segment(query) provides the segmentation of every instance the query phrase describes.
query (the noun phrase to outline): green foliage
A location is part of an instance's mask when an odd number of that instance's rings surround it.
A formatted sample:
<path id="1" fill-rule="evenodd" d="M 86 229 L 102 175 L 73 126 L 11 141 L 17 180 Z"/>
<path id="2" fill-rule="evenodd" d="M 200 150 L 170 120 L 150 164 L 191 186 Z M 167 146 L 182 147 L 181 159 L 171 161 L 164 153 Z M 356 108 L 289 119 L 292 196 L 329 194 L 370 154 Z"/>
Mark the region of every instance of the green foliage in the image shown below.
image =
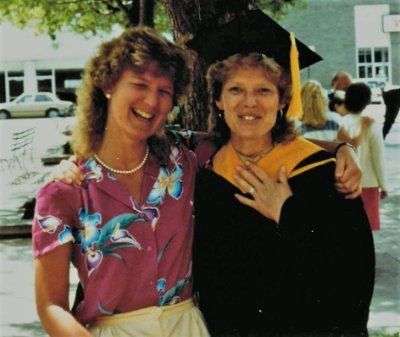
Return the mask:
<path id="1" fill-rule="evenodd" d="M 158 31 L 170 31 L 171 29 L 170 21 L 165 7 L 158 0 L 155 5 L 155 10 L 154 21 L 155 29 Z"/>
<path id="2" fill-rule="evenodd" d="M 256 2 L 260 8 L 269 15 L 277 20 L 282 19 L 286 15 L 289 8 L 293 7 L 299 9 L 305 9 L 307 6 L 307 0 L 260 0 Z"/>
<path id="3" fill-rule="evenodd" d="M 88 37 L 99 34 L 103 32 L 109 33 L 114 25 L 125 27 L 130 25 L 128 11 L 132 8 L 132 4 L 138 0 L 2 0 L 0 3 L 0 22 L 5 19 L 9 21 L 14 25 L 20 28 L 30 27 L 35 29 L 38 34 L 46 34 L 55 39 L 57 32 L 64 31 L 71 31 Z M 276 18 L 284 14 L 287 9 L 291 6 L 304 6 L 305 0 L 248 0 L 248 4 L 255 4 Z M 168 0 L 158 0 L 155 5 L 155 28 L 160 31 L 170 30 L 170 24 L 165 6 L 168 6 Z M 198 3 L 193 1 L 193 7 Z M 208 3 L 203 0 L 203 4 Z"/>
<path id="4" fill-rule="evenodd" d="M 16 26 L 20 28 L 30 27 L 35 28 L 38 34 L 47 34 L 53 38 L 55 38 L 56 33 L 60 31 L 70 31 L 87 36 L 95 35 L 101 32 L 110 32 L 114 24 L 125 25 L 125 19 L 121 11 L 108 5 L 106 0 L 10 0 L 5 1 L 0 1 L 0 20 L 6 19 Z"/>

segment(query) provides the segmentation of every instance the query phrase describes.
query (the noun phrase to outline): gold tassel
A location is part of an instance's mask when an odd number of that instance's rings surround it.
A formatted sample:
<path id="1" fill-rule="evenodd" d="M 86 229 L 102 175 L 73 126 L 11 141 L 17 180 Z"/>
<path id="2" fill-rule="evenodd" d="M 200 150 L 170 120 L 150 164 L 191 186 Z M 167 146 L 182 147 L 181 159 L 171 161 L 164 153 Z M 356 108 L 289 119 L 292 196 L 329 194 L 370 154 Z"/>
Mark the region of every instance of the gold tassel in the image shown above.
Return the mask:
<path id="1" fill-rule="evenodd" d="M 298 118 L 299 120 L 302 116 L 303 112 L 301 98 L 301 84 L 300 75 L 299 60 L 299 56 L 297 48 L 294 34 L 290 33 L 291 44 L 290 57 L 291 78 L 292 84 L 292 96 L 287 113 L 287 117 Z"/>

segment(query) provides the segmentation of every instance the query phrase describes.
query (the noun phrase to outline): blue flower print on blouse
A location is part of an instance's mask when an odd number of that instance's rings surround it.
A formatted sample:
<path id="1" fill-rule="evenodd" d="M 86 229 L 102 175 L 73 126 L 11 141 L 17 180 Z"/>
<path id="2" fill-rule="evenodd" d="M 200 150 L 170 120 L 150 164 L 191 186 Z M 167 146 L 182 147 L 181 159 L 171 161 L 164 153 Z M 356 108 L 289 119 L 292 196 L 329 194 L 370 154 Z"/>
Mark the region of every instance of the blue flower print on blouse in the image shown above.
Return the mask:
<path id="1" fill-rule="evenodd" d="M 160 204 L 163 200 L 167 192 L 172 197 L 177 200 L 181 197 L 183 190 L 182 180 L 181 179 L 183 175 L 183 167 L 179 164 L 175 165 L 171 173 L 170 173 L 165 165 L 160 166 L 159 174 L 157 180 L 152 189 L 148 197 L 147 202 L 156 204 Z"/>
<path id="2" fill-rule="evenodd" d="M 102 302 L 99 302 L 98 307 L 99 310 L 103 315 L 108 316 L 112 315 L 115 313 L 112 311 L 108 311 L 110 310 L 105 309 L 101 303 Z"/>
<path id="3" fill-rule="evenodd" d="M 79 220 L 83 228 L 77 231 L 76 238 L 76 242 L 81 245 L 82 253 L 85 253 L 88 249 L 93 250 L 95 245 L 98 241 L 101 234 L 101 230 L 96 226 L 101 223 L 102 219 L 100 214 L 96 213 L 89 215 L 86 209 L 81 209 L 79 213 Z"/>
<path id="4" fill-rule="evenodd" d="M 86 259 L 86 265 L 88 272 L 89 277 L 93 271 L 100 265 L 103 259 L 103 252 L 100 250 L 93 250 L 89 248 L 87 248 Z"/>
<path id="5" fill-rule="evenodd" d="M 47 216 L 40 216 L 38 213 L 36 216 L 36 220 L 37 220 L 42 231 L 51 234 L 55 233 L 60 225 L 62 224 L 62 221 L 57 217 L 51 215 Z M 67 225 L 64 225 L 64 227 L 62 231 L 58 233 L 58 241 L 61 245 L 70 241 L 74 242 L 75 240 L 72 234 L 71 227 Z"/>
<path id="6" fill-rule="evenodd" d="M 137 241 L 127 230 L 123 229 L 120 228 L 122 224 L 118 223 L 117 223 L 112 235 L 111 236 L 110 241 L 116 243 L 120 244 L 123 243 L 127 243 L 131 246 L 140 250 L 143 248 L 141 246 Z"/>
<path id="7" fill-rule="evenodd" d="M 117 179 L 111 172 L 107 172 L 107 177 L 111 180 L 116 181 Z"/>
<path id="8" fill-rule="evenodd" d="M 132 205 L 133 210 L 143 217 L 145 221 L 150 221 L 152 229 L 154 230 L 155 228 L 160 215 L 159 216 L 159 212 L 158 208 L 145 206 L 140 207 L 134 199 L 135 198 L 131 197 L 130 198 Z"/>
<path id="9" fill-rule="evenodd" d="M 67 225 L 64 225 L 64 229 L 59 233 L 58 237 L 58 241 L 63 244 L 68 242 L 70 241 L 74 242 L 75 240 L 72 233 L 71 227 Z"/>
<path id="10" fill-rule="evenodd" d="M 124 213 L 126 214 L 121 214 L 113 218 L 104 225 L 101 230 L 101 235 L 98 242 L 98 249 L 102 249 L 103 253 L 106 255 L 110 254 L 110 255 L 119 259 L 124 262 L 123 258 L 118 254 L 114 252 L 116 250 L 120 248 L 134 248 L 140 250 L 142 249 L 140 244 L 127 230 L 128 227 L 132 225 L 136 222 L 142 222 L 145 220 L 137 214 L 129 213 Z"/>
<path id="11" fill-rule="evenodd" d="M 180 295 L 184 286 L 190 281 L 186 278 L 182 279 L 180 279 L 176 284 L 176 285 L 169 289 L 164 295 L 159 298 L 159 302 L 160 306 L 172 305 L 180 302 Z"/>
<path id="12" fill-rule="evenodd" d="M 84 167 L 89 169 L 90 171 L 85 174 L 84 179 L 86 180 L 95 179 L 97 183 L 98 182 L 102 181 L 103 177 L 103 175 L 102 170 L 100 165 L 97 165 L 97 161 L 96 163 L 95 159 L 91 158 L 85 163 Z"/>
<path id="13" fill-rule="evenodd" d="M 159 305 L 161 306 L 172 305 L 180 302 L 180 296 L 182 292 L 183 287 L 190 282 L 192 271 L 192 264 L 190 263 L 188 270 L 184 278 L 180 279 L 177 283 L 165 292 L 167 284 L 165 279 L 163 278 L 158 279 L 157 284 L 157 291 L 159 295 Z"/>
<path id="14" fill-rule="evenodd" d="M 81 223 L 82 229 L 75 231 L 76 243 L 81 245 L 81 252 L 85 255 L 87 268 L 89 275 L 100 266 L 104 256 L 112 256 L 118 259 L 124 264 L 126 264 L 122 256 L 116 252 L 117 249 L 126 248 L 134 248 L 140 250 L 142 249 L 140 243 L 125 229 L 134 222 L 145 220 L 138 215 L 129 213 L 119 215 L 113 218 L 102 227 L 96 227 L 101 224 L 102 219 L 100 213 L 89 214 L 85 209 L 81 209 L 79 216 Z"/>
<path id="15" fill-rule="evenodd" d="M 164 292 L 166 285 L 166 279 L 164 278 L 162 278 L 157 280 L 157 290 L 158 294 L 162 294 L 160 293 Z"/>
<path id="16" fill-rule="evenodd" d="M 46 216 L 42 216 L 38 214 L 37 213 L 36 218 L 42 231 L 46 232 L 51 234 L 55 232 L 62 223 L 62 221 L 57 217 L 50 215 Z"/>

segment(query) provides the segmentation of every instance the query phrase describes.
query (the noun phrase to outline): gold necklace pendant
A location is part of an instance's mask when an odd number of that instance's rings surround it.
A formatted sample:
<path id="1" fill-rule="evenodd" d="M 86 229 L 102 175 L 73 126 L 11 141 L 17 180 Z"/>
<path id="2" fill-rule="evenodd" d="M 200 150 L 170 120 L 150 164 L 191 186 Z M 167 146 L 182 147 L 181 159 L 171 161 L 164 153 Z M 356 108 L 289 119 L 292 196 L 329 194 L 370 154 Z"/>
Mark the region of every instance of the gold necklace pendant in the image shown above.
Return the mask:
<path id="1" fill-rule="evenodd" d="M 143 167 L 147 160 L 149 153 L 149 147 L 147 146 L 145 155 L 143 159 L 139 165 L 131 169 L 127 170 L 122 170 L 113 168 L 106 164 L 100 159 L 96 153 L 94 155 L 95 159 L 105 168 L 110 171 L 114 173 L 121 174 L 131 174 L 136 172 Z"/>
<path id="2" fill-rule="evenodd" d="M 244 162 L 245 161 L 250 161 L 254 163 L 256 163 L 274 148 L 275 144 L 273 142 L 271 145 L 264 149 L 256 153 L 249 155 L 244 154 L 235 148 L 232 143 L 231 143 L 234 150 L 237 154 L 240 159 Z"/>

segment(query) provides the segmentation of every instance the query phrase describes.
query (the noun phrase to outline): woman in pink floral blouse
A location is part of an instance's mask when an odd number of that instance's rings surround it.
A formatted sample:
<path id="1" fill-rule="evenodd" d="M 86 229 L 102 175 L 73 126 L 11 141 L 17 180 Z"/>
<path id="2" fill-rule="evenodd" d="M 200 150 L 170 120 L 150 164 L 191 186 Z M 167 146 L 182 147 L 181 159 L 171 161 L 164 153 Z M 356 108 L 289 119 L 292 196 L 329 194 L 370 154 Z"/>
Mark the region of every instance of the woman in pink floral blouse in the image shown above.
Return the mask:
<path id="1" fill-rule="evenodd" d="M 59 182 L 47 184 L 39 190 L 33 227 L 33 243 L 35 258 L 35 283 L 38 312 L 45 331 L 51 336 L 209 336 L 201 315 L 191 300 L 191 257 L 193 226 L 193 194 L 195 174 L 198 166 L 196 157 L 171 134 L 166 134 L 162 128 L 174 104 L 184 97 L 190 80 L 189 62 L 183 50 L 147 29 L 141 28 L 126 31 L 120 37 L 103 44 L 96 56 L 91 59 L 85 71 L 83 85 L 78 94 L 79 109 L 72 142 L 75 151 L 82 158 L 78 164 L 85 178 L 81 185 L 67 185 Z M 77 269 L 85 298 L 77 306 L 74 315 L 70 313 L 68 299 L 70 261 Z"/>

